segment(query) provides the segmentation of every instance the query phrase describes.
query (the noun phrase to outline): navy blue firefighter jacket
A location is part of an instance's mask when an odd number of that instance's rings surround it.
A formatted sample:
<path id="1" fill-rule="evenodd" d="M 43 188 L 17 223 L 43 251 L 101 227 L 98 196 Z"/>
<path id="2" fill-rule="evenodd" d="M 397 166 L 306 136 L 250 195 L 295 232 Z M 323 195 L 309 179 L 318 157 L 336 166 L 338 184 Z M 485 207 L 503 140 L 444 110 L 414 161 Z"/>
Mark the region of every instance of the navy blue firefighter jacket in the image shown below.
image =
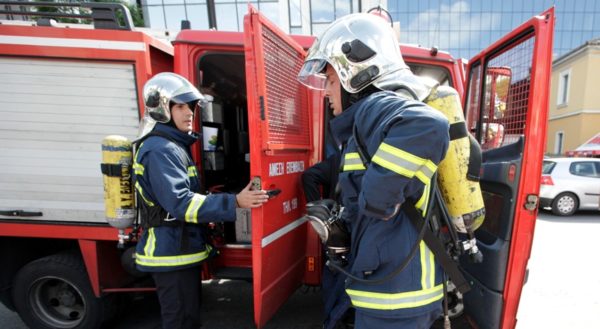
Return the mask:
<path id="1" fill-rule="evenodd" d="M 351 229 L 350 273 L 358 277 L 371 280 L 383 278 L 396 269 L 404 260 L 417 239 L 418 233 L 404 212 L 396 207 L 410 198 L 422 212 L 426 210 L 431 179 L 445 155 L 449 144 L 448 121 L 440 112 L 420 102 L 403 98 L 392 92 L 382 91 L 370 95 L 356 102 L 331 122 L 333 132 L 339 143 L 346 144 L 342 159 L 342 167 L 339 178 L 342 194 L 342 203 L 345 207 L 342 217 Z M 421 241 L 416 254 L 405 269 L 393 278 L 380 284 L 368 284 L 347 278 L 346 291 L 357 311 L 366 312 L 378 316 L 403 318 L 418 316 L 440 308 L 443 293 L 441 268 L 427 246 Z M 352 131 L 355 124 L 357 134 L 371 160 L 367 166 L 361 161 Z"/>
<path id="2" fill-rule="evenodd" d="M 150 228 L 144 231 L 136 248 L 136 263 L 139 270 L 149 272 L 159 272 L 170 271 L 197 265 L 208 257 L 212 248 L 206 244 L 201 223 L 220 221 L 236 221 L 236 200 L 234 194 L 214 194 L 206 195 L 200 194 L 201 187 L 197 170 L 190 153 L 190 146 L 198 139 L 195 135 L 182 132 L 172 126 L 158 123 L 153 130 L 168 135 L 172 140 L 159 136 L 151 136 L 144 140 L 136 152 L 133 166 L 134 170 L 136 191 L 147 205 L 158 205 L 168 212 L 168 221 L 177 221 L 178 225 L 163 225 Z"/>

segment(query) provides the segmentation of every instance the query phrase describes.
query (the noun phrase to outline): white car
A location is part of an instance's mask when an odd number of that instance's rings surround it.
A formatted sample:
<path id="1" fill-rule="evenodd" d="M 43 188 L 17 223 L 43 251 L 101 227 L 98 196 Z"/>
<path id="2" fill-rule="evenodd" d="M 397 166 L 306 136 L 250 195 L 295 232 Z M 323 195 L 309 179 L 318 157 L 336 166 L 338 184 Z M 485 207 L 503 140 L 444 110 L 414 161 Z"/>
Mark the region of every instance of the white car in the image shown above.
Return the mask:
<path id="1" fill-rule="evenodd" d="M 578 210 L 600 210 L 600 158 L 546 158 L 543 163 L 542 175 L 540 193 L 540 207 L 545 208 L 551 208 L 553 213 L 560 216 L 570 216 Z"/>

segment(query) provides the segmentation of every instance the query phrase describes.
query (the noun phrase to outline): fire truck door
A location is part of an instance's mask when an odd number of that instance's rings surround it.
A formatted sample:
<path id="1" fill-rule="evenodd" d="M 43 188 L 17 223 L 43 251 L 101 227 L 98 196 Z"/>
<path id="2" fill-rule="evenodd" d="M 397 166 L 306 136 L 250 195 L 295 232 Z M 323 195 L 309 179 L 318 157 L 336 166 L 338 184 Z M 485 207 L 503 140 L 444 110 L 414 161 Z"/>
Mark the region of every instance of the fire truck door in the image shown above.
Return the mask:
<path id="1" fill-rule="evenodd" d="M 482 145 L 483 161 L 480 180 L 486 208 L 486 218 L 483 225 L 476 233 L 479 248 L 485 257 L 482 264 L 472 264 L 465 258 L 460 261 L 469 282 L 473 282 L 474 288 L 464 296 L 465 313 L 481 328 L 514 328 L 516 324 L 516 315 L 522 288 L 525 282 L 527 262 L 530 254 L 537 212 L 539 190 L 547 123 L 554 21 L 554 8 L 526 22 L 471 60 L 467 69 L 467 90 L 465 105 L 468 129 Z"/>
<path id="2" fill-rule="evenodd" d="M 245 17 L 244 30 L 250 142 L 251 175 L 262 189 L 281 191 L 261 208 L 252 210 L 252 250 L 255 324 L 260 328 L 264 325 L 300 284 L 306 265 L 306 237 L 308 230 L 303 216 L 301 174 L 308 165 L 311 146 L 311 132 L 310 105 L 308 101 L 308 91 L 297 82 L 296 75 L 303 63 L 305 53 L 302 48 L 254 9 L 250 6 L 250 13 Z"/>

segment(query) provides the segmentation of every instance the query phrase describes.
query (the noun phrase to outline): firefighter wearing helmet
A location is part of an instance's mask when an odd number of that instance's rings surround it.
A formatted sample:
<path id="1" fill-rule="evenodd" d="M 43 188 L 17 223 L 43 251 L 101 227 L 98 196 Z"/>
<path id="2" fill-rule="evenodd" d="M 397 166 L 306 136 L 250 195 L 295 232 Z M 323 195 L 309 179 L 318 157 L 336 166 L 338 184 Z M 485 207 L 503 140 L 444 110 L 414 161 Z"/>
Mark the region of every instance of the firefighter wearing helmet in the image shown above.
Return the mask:
<path id="1" fill-rule="evenodd" d="M 220 194 L 203 195 L 197 169 L 191 157 L 190 147 L 199 137 L 192 131 L 195 110 L 203 105 L 204 97 L 188 80 L 174 73 L 161 73 L 148 80 L 144 87 L 143 94 L 146 110 L 142 123 L 133 165 L 137 198 L 141 222 L 144 231 L 136 247 L 136 265 L 139 270 L 152 273 L 157 289 L 161 310 L 163 328 L 200 328 L 201 281 L 200 264 L 210 256 L 212 249 L 205 239 L 202 223 L 221 221 L 236 221 L 236 207 L 249 208 L 260 207 L 268 198 L 265 191 L 250 191 L 250 183 L 237 195 L 224 193 Z"/>
<path id="2" fill-rule="evenodd" d="M 343 210 L 341 218 L 351 229 L 351 243 L 348 256 L 346 291 L 356 312 L 355 328 L 429 328 L 441 312 L 441 301 L 443 297 L 442 270 L 429 248 L 418 237 L 419 233 L 409 220 L 406 207 L 416 208 L 420 215 L 425 215 L 429 205 L 430 191 L 438 165 L 445 155 L 449 144 L 449 124 L 445 117 L 422 102 L 431 91 L 431 86 L 414 76 L 403 61 L 396 36 L 390 25 L 380 18 L 369 14 L 352 14 L 336 20 L 318 38 L 310 49 L 298 77 L 299 81 L 312 88 L 324 90 L 336 117 L 330 122 L 334 136 L 343 148 L 342 162 L 339 180 Z M 414 257 L 410 257 L 411 249 L 415 249 Z M 402 271 L 397 271 L 408 260 Z"/>

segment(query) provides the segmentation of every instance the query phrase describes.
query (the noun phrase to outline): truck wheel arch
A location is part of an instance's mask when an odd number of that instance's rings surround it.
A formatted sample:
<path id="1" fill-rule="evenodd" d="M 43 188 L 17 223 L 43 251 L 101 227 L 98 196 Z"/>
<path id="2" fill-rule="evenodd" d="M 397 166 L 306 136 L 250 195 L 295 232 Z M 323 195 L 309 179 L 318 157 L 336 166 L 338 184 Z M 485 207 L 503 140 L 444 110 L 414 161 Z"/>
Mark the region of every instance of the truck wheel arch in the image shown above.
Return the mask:
<path id="1" fill-rule="evenodd" d="M 15 306 L 23 321 L 32 328 L 53 328 L 57 327 L 70 328 L 98 328 L 104 320 L 110 318 L 111 312 L 109 305 L 102 299 L 95 296 L 91 287 L 86 269 L 80 254 L 69 251 L 44 257 L 33 261 L 22 267 L 16 275 L 13 283 L 12 298 Z"/>

